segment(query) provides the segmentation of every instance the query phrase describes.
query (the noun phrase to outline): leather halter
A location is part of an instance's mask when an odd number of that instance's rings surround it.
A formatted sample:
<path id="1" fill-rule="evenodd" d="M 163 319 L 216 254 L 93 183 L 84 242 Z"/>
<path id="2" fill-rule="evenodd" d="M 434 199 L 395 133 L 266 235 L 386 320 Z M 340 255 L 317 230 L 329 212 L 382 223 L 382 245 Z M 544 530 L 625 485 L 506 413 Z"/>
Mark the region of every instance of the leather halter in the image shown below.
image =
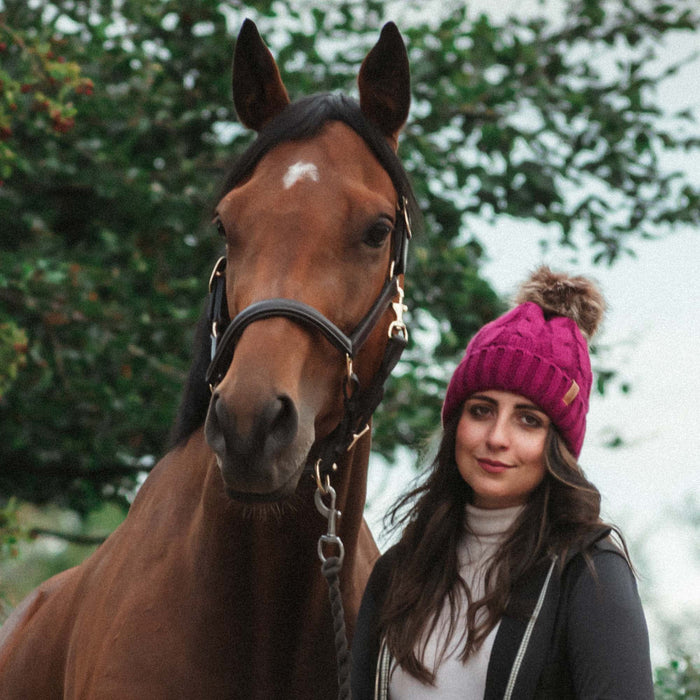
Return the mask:
<path id="1" fill-rule="evenodd" d="M 398 276 L 405 273 L 408 244 L 411 234 L 406 197 L 397 208 L 397 220 L 392 235 L 392 257 L 386 282 L 372 306 L 349 336 L 313 307 L 294 299 L 272 298 L 253 303 L 230 320 L 226 296 L 226 260 L 223 256 L 216 264 L 210 278 L 208 315 L 211 331 L 211 362 L 206 373 L 206 380 L 212 391 L 225 375 L 232 360 L 236 345 L 246 327 L 255 321 L 275 317 L 284 317 L 304 326 L 320 331 L 329 342 L 345 355 L 347 371 L 343 385 L 344 413 L 339 425 L 313 448 L 305 471 L 315 471 L 318 480 L 320 473 L 336 469 L 337 462 L 342 454 L 353 447 L 355 443 L 369 428 L 369 420 L 384 395 L 384 383 L 397 363 L 408 341 L 408 333 L 403 318 L 403 290 Z M 388 340 L 381 366 L 368 387 L 361 388 L 351 362 L 391 303 L 397 317 L 388 327 Z M 398 294 L 398 301 L 392 301 Z"/>

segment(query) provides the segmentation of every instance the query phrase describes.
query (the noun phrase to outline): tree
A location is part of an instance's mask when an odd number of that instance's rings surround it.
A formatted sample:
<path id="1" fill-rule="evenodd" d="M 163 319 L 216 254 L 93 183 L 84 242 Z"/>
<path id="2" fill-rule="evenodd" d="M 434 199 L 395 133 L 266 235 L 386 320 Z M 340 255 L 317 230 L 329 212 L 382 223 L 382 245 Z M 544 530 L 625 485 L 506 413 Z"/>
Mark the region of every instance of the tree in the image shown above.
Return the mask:
<path id="1" fill-rule="evenodd" d="M 465 3 L 395 4 L 368 0 L 298 3 L 247 3 L 247 7 L 210 0 L 125 0 L 116 7 L 106 0 L 5 0 L 0 29 L 0 125 L 5 167 L 0 192 L 0 357 L 0 500 L 14 496 L 38 503 L 53 501 L 87 513 L 107 499 L 126 503 L 139 474 L 162 454 L 188 364 L 193 326 L 202 308 L 208 272 L 219 251 L 208 220 L 227 166 L 251 139 L 236 121 L 229 92 L 232 38 L 246 15 L 254 18 L 275 53 L 293 97 L 320 90 L 353 90 L 357 67 L 385 18 L 396 18 L 407 40 L 413 75 L 414 107 L 400 150 L 425 213 L 424 232 L 412 242 L 407 286 L 413 343 L 396 373 L 375 423 L 375 448 L 389 457 L 397 444 L 415 445 L 436 425 L 445 379 L 472 332 L 503 310 L 503 303 L 478 272 L 485 250 L 472 230 L 475 220 L 535 220 L 548 226 L 553 244 L 584 248 L 601 263 L 611 263 L 641 238 L 658 235 L 682 223 L 699 223 L 698 192 L 677 173 L 665 173 L 658 164 L 661 153 L 697 149 L 691 114 L 670 115 L 664 124 L 654 90 L 676 67 L 655 75 L 646 70 L 669 31 L 697 31 L 700 18 L 693 0 L 566 0 L 563 21 L 510 19 L 498 25 L 484 15 L 472 19 Z M 24 95 L 20 119 L 12 114 L 17 84 Z"/>
<path id="2" fill-rule="evenodd" d="M 684 698 L 695 698 L 700 697 L 700 671 L 691 658 L 687 657 L 680 661 L 673 660 L 666 666 L 655 670 L 655 699 L 660 700 L 672 700 Z"/>

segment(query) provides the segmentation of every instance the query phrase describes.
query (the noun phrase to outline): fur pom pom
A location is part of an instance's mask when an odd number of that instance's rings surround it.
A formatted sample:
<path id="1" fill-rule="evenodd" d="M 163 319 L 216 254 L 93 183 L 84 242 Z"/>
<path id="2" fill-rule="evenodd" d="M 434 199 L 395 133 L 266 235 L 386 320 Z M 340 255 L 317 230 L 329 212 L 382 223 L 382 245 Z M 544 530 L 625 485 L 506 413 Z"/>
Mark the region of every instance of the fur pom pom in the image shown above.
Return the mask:
<path id="1" fill-rule="evenodd" d="M 578 326 L 584 336 L 588 339 L 592 338 L 602 321 L 606 308 L 605 301 L 600 291 L 592 281 L 582 276 L 571 277 L 565 274 L 552 272 L 548 267 L 542 266 L 534 272 L 528 280 L 522 284 L 515 298 L 516 305 L 528 302 L 533 302 L 540 306 L 547 316 L 565 316 L 571 318 Z"/>

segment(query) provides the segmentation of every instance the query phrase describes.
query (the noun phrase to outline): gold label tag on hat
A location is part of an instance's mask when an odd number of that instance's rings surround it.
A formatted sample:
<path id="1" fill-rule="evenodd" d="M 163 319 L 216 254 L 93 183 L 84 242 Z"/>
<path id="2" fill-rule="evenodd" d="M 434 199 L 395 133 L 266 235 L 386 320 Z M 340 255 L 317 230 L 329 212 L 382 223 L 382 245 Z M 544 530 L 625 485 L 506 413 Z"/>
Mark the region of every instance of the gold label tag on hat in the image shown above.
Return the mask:
<path id="1" fill-rule="evenodd" d="M 562 399 L 563 403 L 567 406 L 571 404 L 579 393 L 580 388 L 576 381 L 572 381 L 571 386 Z"/>

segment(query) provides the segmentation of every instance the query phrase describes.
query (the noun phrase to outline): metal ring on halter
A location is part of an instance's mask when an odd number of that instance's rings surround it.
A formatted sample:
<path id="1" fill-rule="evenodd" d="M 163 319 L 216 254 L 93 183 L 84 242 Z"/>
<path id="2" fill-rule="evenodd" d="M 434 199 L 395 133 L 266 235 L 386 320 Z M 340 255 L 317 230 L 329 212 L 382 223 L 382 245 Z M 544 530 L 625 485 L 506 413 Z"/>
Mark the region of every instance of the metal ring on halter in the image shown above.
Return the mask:
<path id="1" fill-rule="evenodd" d="M 215 264 L 209 279 L 208 288 L 209 292 L 211 293 L 213 289 L 215 278 L 220 277 L 224 274 L 224 272 L 226 265 L 226 256 L 221 256 Z"/>
<path id="2" fill-rule="evenodd" d="M 314 476 L 318 490 L 324 495 L 328 494 L 331 488 L 330 483 L 330 477 L 328 473 L 325 474 L 326 480 L 325 486 L 322 484 L 320 470 L 320 466 L 323 459 L 318 459 L 315 464 L 314 469 Z M 337 470 L 337 466 L 334 463 L 333 468 Z"/>
<path id="3" fill-rule="evenodd" d="M 394 321 L 392 321 L 388 328 L 388 337 L 391 338 L 397 333 L 401 333 L 406 341 L 408 340 L 408 332 L 407 327 L 403 319 L 403 315 L 407 310 L 407 306 L 403 303 L 404 297 L 404 291 L 397 279 L 396 288 L 397 286 L 398 301 L 392 303 L 392 307 L 396 317 Z"/>
<path id="4" fill-rule="evenodd" d="M 354 373 L 353 362 L 352 357 L 346 353 L 346 375 L 348 380 L 352 379 Z"/>
<path id="5" fill-rule="evenodd" d="M 412 237 L 412 233 L 410 219 L 408 211 L 408 201 L 406 196 L 402 196 L 401 202 L 401 206 L 399 208 L 399 212 L 402 213 L 403 217 L 406 234 L 406 237 L 409 241 Z"/>

